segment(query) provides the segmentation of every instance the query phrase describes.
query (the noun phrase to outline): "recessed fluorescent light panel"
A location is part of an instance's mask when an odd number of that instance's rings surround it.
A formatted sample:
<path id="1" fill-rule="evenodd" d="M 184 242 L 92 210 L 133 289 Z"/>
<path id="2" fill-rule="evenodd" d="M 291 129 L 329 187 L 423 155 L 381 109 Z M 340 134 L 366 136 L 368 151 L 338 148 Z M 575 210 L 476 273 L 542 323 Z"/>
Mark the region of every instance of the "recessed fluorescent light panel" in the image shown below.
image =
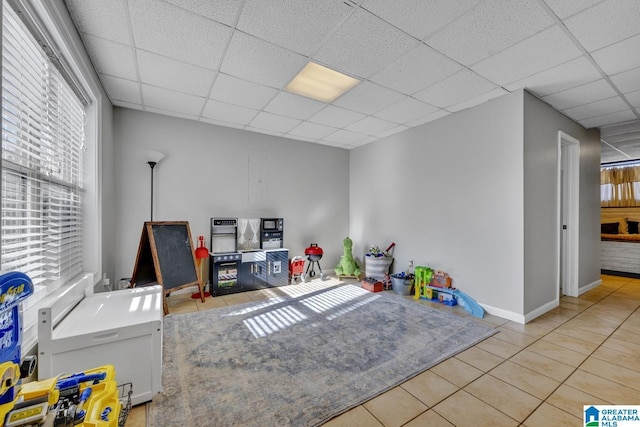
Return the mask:
<path id="1" fill-rule="evenodd" d="M 284 89 L 288 91 L 300 95 L 328 103 L 331 102 L 360 82 L 359 80 L 339 72 L 315 63 L 309 62 L 293 79 Z"/>

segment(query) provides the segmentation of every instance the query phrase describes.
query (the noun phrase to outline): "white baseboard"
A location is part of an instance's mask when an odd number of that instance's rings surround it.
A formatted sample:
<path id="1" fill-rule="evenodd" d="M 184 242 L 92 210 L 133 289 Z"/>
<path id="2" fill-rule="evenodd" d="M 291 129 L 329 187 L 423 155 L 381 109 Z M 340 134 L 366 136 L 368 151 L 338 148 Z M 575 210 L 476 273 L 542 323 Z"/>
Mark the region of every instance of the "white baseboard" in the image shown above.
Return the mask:
<path id="1" fill-rule="evenodd" d="M 554 300 L 556 301 L 551 301 L 543 305 L 528 313 L 524 316 L 525 320 L 525 324 L 532 320 L 538 317 L 555 308 L 559 305 L 559 300 Z"/>
<path id="2" fill-rule="evenodd" d="M 597 280 L 591 283 L 581 287 L 579 287 L 578 291 L 578 295 L 581 295 L 586 292 L 602 284 L 602 280 L 600 279 Z"/>
<path id="3" fill-rule="evenodd" d="M 503 318 L 509 320 L 519 323 L 524 324 L 525 322 L 525 318 L 523 315 L 510 311 L 494 307 L 484 304 L 480 304 L 484 309 L 486 313 Z"/>

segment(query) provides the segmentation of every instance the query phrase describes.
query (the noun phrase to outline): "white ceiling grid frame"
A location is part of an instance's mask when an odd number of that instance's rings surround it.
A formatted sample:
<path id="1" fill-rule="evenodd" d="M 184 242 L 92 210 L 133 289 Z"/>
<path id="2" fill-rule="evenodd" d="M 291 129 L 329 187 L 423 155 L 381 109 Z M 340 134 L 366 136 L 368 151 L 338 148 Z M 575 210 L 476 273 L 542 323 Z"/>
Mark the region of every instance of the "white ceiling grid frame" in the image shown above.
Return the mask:
<path id="1" fill-rule="evenodd" d="M 637 35 L 591 53 L 591 55 L 598 65 L 608 74 L 615 74 L 629 70 L 640 66 L 640 40 L 640 35 Z"/>
<path id="2" fill-rule="evenodd" d="M 596 5 L 580 13 L 565 20 L 564 24 L 587 51 L 592 52 L 639 33 L 640 13 L 640 3 L 636 0 L 610 0 Z"/>
<path id="3" fill-rule="evenodd" d="M 421 43 L 415 48 L 371 77 L 369 80 L 378 84 L 388 87 L 404 94 L 411 95 L 444 79 L 462 69 L 461 65 L 444 56 L 434 49 Z"/>
<path id="4" fill-rule="evenodd" d="M 278 89 L 282 88 L 303 68 L 307 61 L 306 57 L 265 41 L 235 30 L 231 41 L 219 71 L 247 80 Z"/>
<path id="5" fill-rule="evenodd" d="M 97 72 L 116 77 L 132 80 L 138 80 L 137 68 L 132 50 L 130 46 L 125 45 L 90 35 L 85 35 L 84 42 L 89 55 L 91 55 L 93 64 Z"/>
<path id="6" fill-rule="evenodd" d="M 263 111 L 258 113 L 255 118 L 251 121 L 250 126 L 255 128 L 268 130 L 285 133 L 290 131 L 301 123 L 301 120 L 281 116 Z"/>
<path id="7" fill-rule="evenodd" d="M 529 0 L 486 0 L 432 36 L 425 40 L 427 44 L 464 65 L 470 66 L 501 51 L 550 26 L 554 23 L 545 10 L 536 2 Z"/>
<path id="8" fill-rule="evenodd" d="M 372 114 L 390 105 L 400 101 L 404 97 L 400 93 L 368 81 L 364 81 L 356 86 L 336 100 L 334 104 L 342 107 L 367 114 Z"/>
<path id="9" fill-rule="evenodd" d="M 202 117 L 232 123 L 248 125 L 258 113 L 258 110 L 254 110 L 209 99 L 206 103 L 202 112 Z"/>
<path id="10" fill-rule="evenodd" d="M 167 2 L 184 9 L 203 16 L 215 21 L 219 22 L 228 26 L 233 26 L 234 23 L 244 0 L 165 0 Z"/>
<path id="11" fill-rule="evenodd" d="M 531 75 L 548 69 L 581 56 L 581 51 L 565 33 L 558 26 L 553 26 L 534 35 L 482 61 L 472 66 L 472 70 L 501 86 L 527 77 Z"/>
<path id="12" fill-rule="evenodd" d="M 277 89 L 265 86 L 222 73 L 218 73 L 209 98 L 212 99 L 248 108 L 261 109 L 278 93 Z"/>
<path id="13" fill-rule="evenodd" d="M 180 113 L 182 117 L 198 117 L 207 99 L 173 91 L 155 86 L 142 84 L 142 92 L 145 103 L 145 105 L 153 108 L 162 110 L 167 112 Z"/>
<path id="14" fill-rule="evenodd" d="M 618 112 L 627 111 L 629 110 L 628 106 L 620 96 L 613 96 L 615 97 L 608 98 L 574 107 L 563 110 L 563 112 L 579 121 L 596 117 L 601 116 L 611 111 Z"/>
<path id="15" fill-rule="evenodd" d="M 290 131 L 287 135 L 304 137 L 309 139 L 316 140 L 324 137 L 334 132 L 339 129 L 323 125 L 305 121 Z"/>
<path id="16" fill-rule="evenodd" d="M 304 120 L 307 119 L 325 107 L 325 103 L 305 97 L 282 91 L 275 96 L 266 106 L 263 111 L 265 111 L 285 116 Z"/>
<path id="17" fill-rule="evenodd" d="M 329 67 L 358 78 L 368 78 L 419 44 L 415 39 L 373 15 L 361 9 L 357 9 L 344 24 L 337 29 L 314 55 L 313 59 Z"/>
<path id="18" fill-rule="evenodd" d="M 309 121 L 338 128 L 343 128 L 365 117 L 365 114 L 360 113 L 333 105 L 329 105 L 316 114 L 309 118 Z"/>
<path id="19" fill-rule="evenodd" d="M 138 82 L 105 75 L 99 77 L 105 89 L 110 96 L 112 101 L 116 104 L 120 101 L 122 101 L 140 106 L 142 102 L 138 84 Z"/>
<path id="20" fill-rule="evenodd" d="M 579 121 L 580 124 L 586 128 L 597 127 L 612 123 L 616 123 L 627 122 L 637 120 L 637 116 L 630 110 L 626 110 L 621 112 L 611 113 L 596 117 Z"/>
<path id="21" fill-rule="evenodd" d="M 367 0 L 362 3 L 362 7 L 379 17 L 411 35 L 419 40 L 423 40 L 477 5 L 482 0 L 429 0 L 428 9 L 424 6 L 428 3 L 423 0 L 403 0 L 400 8 L 397 2 L 386 0 Z"/>
<path id="22" fill-rule="evenodd" d="M 554 12 L 559 18 L 563 20 L 596 4 L 604 0 L 543 0 Z"/>
<path id="23" fill-rule="evenodd" d="M 638 89 L 638 82 L 640 82 L 640 67 L 638 67 L 612 76 L 611 79 L 613 83 L 617 86 L 620 91 L 624 94 L 634 91 Z"/>
<path id="24" fill-rule="evenodd" d="M 418 99 L 440 108 L 445 108 L 465 101 L 496 89 L 495 85 L 477 74 L 467 69 L 462 69 L 461 71 L 434 85 L 413 95 Z"/>
<path id="25" fill-rule="evenodd" d="M 612 97 L 618 95 L 605 78 L 577 87 L 560 92 L 544 97 L 543 100 L 560 110 L 564 110 L 573 107 Z"/>
<path id="26" fill-rule="evenodd" d="M 345 130 L 366 135 L 373 136 L 381 132 L 385 132 L 396 127 L 398 123 L 395 123 L 372 116 L 367 116 L 367 117 L 344 128 Z"/>
<path id="27" fill-rule="evenodd" d="M 216 74 L 214 71 L 188 64 L 169 58 L 145 51 L 137 50 L 137 57 L 141 82 L 146 84 L 158 86 L 184 93 L 198 96 L 209 91 Z"/>
<path id="28" fill-rule="evenodd" d="M 70 12 L 79 31 L 84 33 L 89 34 L 108 40 L 126 44 L 130 43 L 128 21 L 126 9 L 128 3 L 124 0 L 113 1 L 89 0 L 65 0 L 69 8 Z"/>
<path id="29" fill-rule="evenodd" d="M 425 103 L 413 98 L 407 97 L 398 102 L 383 109 L 374 114 L 376 117 L 399 124 L 404 124 L 434 112 L 438 110 L 438 108 L 429 104 Z"/>
<path id="30" fill-rule="evenodd" d="M 260 0 L 245 0 L 242 12 L 236 28 L 239 30 L 293 51 L 308 57 L 319 48 L 324 40 L 346 19 L 353 13 L 354 7 L 341 0 L 282 0 L 277 2 Z"/>
<path id="31" fill-rule="evenodd" d="M 132 29 L 136 48 L 146 50 L 191 64 L 214 70 L 216 69 L 224 52 L 228 40 L 232 32 L 231 28 L 163 1 L 151 0 L 129 0 Z"/>

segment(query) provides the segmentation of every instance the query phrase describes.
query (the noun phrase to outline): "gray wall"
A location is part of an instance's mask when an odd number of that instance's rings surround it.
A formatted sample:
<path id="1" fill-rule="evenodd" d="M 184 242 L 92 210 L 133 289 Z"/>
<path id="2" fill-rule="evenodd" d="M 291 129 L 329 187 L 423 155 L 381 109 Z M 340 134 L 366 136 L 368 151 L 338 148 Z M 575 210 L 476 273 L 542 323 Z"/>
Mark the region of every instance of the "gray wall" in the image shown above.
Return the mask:
<path id="1" fill-rule="evenodd" d="M 578 283 L 579 287 L 589 286 L 600 279 L 600 241 L 599 230 L 600 214 L 599 210 L 600 202 L 599 184 L 600 176 L 600 136 L 597 130 L 588 131 L 531 94 L 525 91 L 524 104 L 524 140 L 525 178 L 524 182 L 525 210 L 525 314 L 556 300 L 556 285 L 557 281 L 555 265 L 559 257 L 559 248 L 557 242 L 557 222 L 558 202 L 557 193 L 558 153 L 558 131 L 562 131 L 580 140 L 579 239 L 579 266 Z"/>
<path id="2" fill-rule="evenodd" d="M 350 232 L 355 244 L 354 252 L 362 258 L 370 244 L 385 245 L 392 241 L 396 242 L 394 272 L 406 269 L 409 260 L 413 259 L 415 264 L 444 270 L 452 276 L 455 286 L 498 314 L 506 316 L 523 313 L 523 137 L 523 95 L 520 91 L 353 150 L 350 164 L 351 186 Z"/>
<path id="3" fill-rule="evenodd" d="M 290 249 L 290 256 L 302 255 L 310 243 L 317 243 L 325 251 L 321 263 L 323 270 L 332 270 L 340 259 L 342 239 L 348 234 L 349 202 L 349 150 L 281 138 L 155 114 L 119 108 L 114 108 L 115 161 L 116 173 L 114 192 L 117 196 L 114 234 L 116 239 L 115 268 L 117 278 L 131 277 L 144 221 L 150 220 L 150 168 L 144 155 L 144 150 L 155 150 L 167 155 L 154 169 L 154 221 L 189 221 L 192 236 L 195 242 L 198 235 L 204 235 L 209 245 L 209 218 L 216 216 L 227 216 L 253 218 L 276 216 L 285 218 L 285 246 Z"/>

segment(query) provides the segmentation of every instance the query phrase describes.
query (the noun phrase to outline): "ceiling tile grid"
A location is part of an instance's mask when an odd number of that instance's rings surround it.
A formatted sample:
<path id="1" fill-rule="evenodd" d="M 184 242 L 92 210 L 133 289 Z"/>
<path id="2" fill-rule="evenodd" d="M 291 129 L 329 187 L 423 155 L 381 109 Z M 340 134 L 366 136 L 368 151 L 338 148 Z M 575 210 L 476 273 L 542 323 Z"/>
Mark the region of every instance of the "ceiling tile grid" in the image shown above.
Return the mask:
<path id="1" fill-rule="evenodd" d="M 63 0 L 113 105 L 154 112 L 313 143 L 351 149 L 486 102 L 513 91 L 526 89 L 585 127 L 607 128 L 640 122 L 640 1 L 632 0 L 403 0 L 402 7 L 387 0 L 283 0 L 272 2 L 262 0 Z M 285 92 L 283 87 L 311 60 L 362 80 L 359 84 L 329 104 Z M 619 151 L 603 135 L 603 153 L 640 153 L 628 139 Z M 640 134 L 629 138 L 640 146 Z"/>

